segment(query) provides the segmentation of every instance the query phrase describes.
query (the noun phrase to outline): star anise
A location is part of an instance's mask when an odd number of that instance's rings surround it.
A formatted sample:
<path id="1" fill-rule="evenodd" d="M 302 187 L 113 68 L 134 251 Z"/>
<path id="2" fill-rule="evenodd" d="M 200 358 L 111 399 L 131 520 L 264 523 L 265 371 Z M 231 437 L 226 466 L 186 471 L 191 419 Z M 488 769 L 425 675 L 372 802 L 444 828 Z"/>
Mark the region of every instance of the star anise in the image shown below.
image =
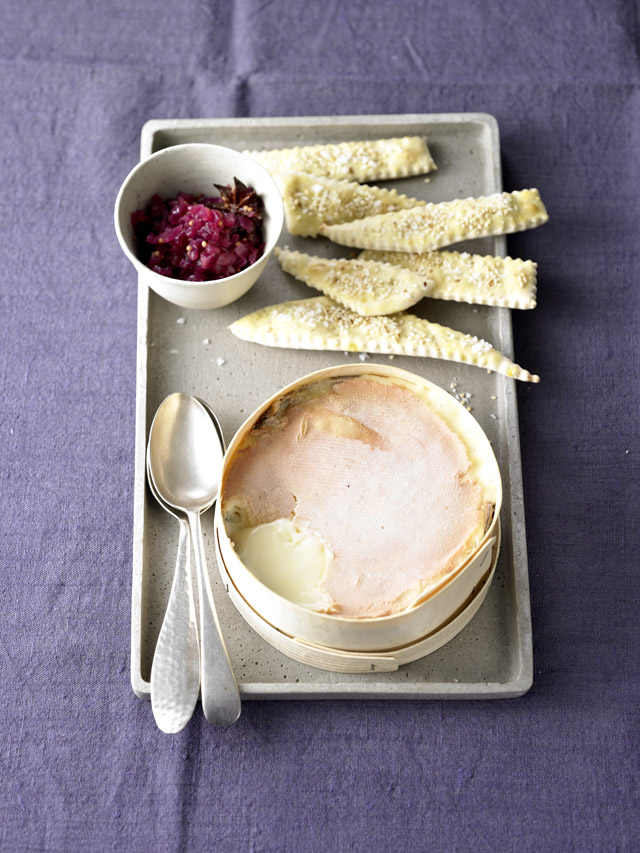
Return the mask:
<path id="1" fill-rule="evenodd" d="M 261 217 L 261 209 L 262 203 L 260 198 L 252 187 L 249 187 L 234 176 L 234 185 L 225 186 L 219 185 L 215 185 L 220 193 L 220 198 L 217 202 L 213 202 L 211 206 L 216 209 L 241 215 L 251 218 L 257 219 Z"/>

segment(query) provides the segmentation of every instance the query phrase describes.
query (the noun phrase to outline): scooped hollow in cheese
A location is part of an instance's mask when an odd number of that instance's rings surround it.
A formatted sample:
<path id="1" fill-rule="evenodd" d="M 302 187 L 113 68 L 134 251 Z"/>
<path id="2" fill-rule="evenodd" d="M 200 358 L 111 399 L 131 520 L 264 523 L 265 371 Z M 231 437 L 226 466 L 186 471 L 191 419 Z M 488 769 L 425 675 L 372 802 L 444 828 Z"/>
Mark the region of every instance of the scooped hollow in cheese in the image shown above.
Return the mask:
<path id="1" fill-rule="evenodd" d="M 264 584 L 275 592 L 296 603 L 317 610 L 330 609 L 332 603 L 327 593 L 320 586 L 332 554 L 322 539 L 310 531 L 300 529 L 292 519 L 279 518 L 274 521 L 252 527 L 238 529 L 234 538 L 238 556 Z"/>
<path id="2" fill-rule="evenodd" d="M 245 531 L 286 520 L 293 522 L 298 533 L 319 538 L 329 556 L 320 574 L 316 560 L 312 571 L 316 589 L 311 607 L 344 617 L 380 617 L 409 608 L 418 596 L 460 567 L 481 541 L 492 510 L 491 495 L 472 477 L 482 469 L 458 434 L 422 397 L 398 383 L 367 375 L 316 382 L 280 399 L 258 422 L 230 461 L 221 490 L 221 507 L 226 529 L 243 559 Z M 247 566 L 268 584 L 265 572 L 255 571 L 255 564 Z"/>

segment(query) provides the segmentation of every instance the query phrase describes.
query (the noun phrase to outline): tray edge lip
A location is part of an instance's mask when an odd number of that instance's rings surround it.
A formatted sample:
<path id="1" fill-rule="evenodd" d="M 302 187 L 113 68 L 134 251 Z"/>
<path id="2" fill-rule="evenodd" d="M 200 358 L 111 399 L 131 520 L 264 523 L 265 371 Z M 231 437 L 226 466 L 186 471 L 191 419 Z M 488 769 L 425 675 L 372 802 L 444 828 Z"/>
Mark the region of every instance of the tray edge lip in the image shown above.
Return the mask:
<path id="1" fill-rule="evenodd" d="M 455 682 L 435 682 L 430 685 L 430 691 L 427 696 L 417 683 L 415 689 L 409 690 L 407 686 L 391 684 L 385 687 L 378 684 L 373 691 L 365 682 L 355 683 L 350 686 L 325 684 L 318 688 L 293 683 L 276 685 L 265 682 L 252 682 L 239 684 L 242 701 L 265 700 L 271 701 L 288 700 L 306 700 L 310 699 L 350 701 L 354 699 L 367 700 L 481 700 L 517 698 L 526 694 L 532 686 L 532 680 L 524 675 L 507 682 L 465 682 L 460 684 L 458 690 Z M 147 683 L 141 681 L 134 690 L 139 699 L 150 700 L 149 688 L 143 687 Z"/>
<path id="2" fill-rule="evenodd" d="M 428 692 L 416 690 L 370 690 L 366 683 L 354 684 L 347 691 L 342 684 L 331 690 L 330 685 L 304 690 L 294 686 L 253 683 L 239 685 L 243 699 L 349 699 L 353 698 L 434 699 L 466 699 L 514 698 L 524 695 L 533 685 L 533 670 L 529 579 L 524 510 L 522 470 L 517 461 L 520 455 L 517 393 L 514 383 L 505 383 L 505 410 L 509 412 L 508 455 L 510 514 L 510 537 L 517 588 L 515 621 L 519 647 L 518 651 L 519 673 L 507 682 L 479 682 L 477 690 L 454 690 L 452 682 L 430 683 Z M 448 113 L 426 113 L 250 117 L 149 119 L 142 125 L 140 141 L 140 160 L 153 153 L 156 134 L 165 130 L 198 127 L 255 127 L 268 125 L 282 127 L 304 123 L 316 126 L 339 122 L 366 125 L 376 122 L 381 125 L 408 123 L 479 123 L 485 125 L 489 133 L 493 192 L 503 191 L 499 126 L 496 116 L 485 112 L 452 112 Z M 141 610 L 142 594 L 142 534 L 145 492 L 144 455 L 141 449 L 146 443 L 146 377 L 149 292 L 138 282 L 136 389 L 133 571 L 131 613 L 131 657 L 130 678 L 133 691 L 140 699 L 149 699 L 149 683 L 143 679 L 140 670 L 141 621 L 135 609 Z M 508 309 L 498 309 L 501 332 L 509 346 L 506 354 L 513 356 L 513 335 L 511 315 Z M 515 560 L 514 523 L 518 521 L 519 562 Z M 506 236 L 501 236 L 496 239 L 497 250 L 506 255 Z M 519 487 L 517 511 L 513 502 L 514 484 Z M 513 453 L 509 442 L 515 442 Z M 469 681 L 462 686 L 474 686 Z"/>
<path id="3" fill-rule="evenodd" d="M 142 126 L 140 147 L 142 160 L 154 152 L 154 141 L 157 134 L 167 130 L 214 127 L 258 127 L 268 125 L 274 127 L 294 126 L 303 123 L 307 126 L 322 126 L 328 123 L 349 123 L 357 125 L 368 126 L 372 124 L 383 125 L 397 124 L 400 119 L 407 123 L 470 123 L 474 122 L 485 125 L 489 131 L 495 183 L 496 173 L 501 186 L 500 143 L 499 127 L 497 119 L 494 115 L 484 112 L 454 112 L 445 113 L 367 114 L 354 115 L 350 114 L 329 116 L 325 115 L 307 116 L 240 117 L 149 119 Z"/>
<path id="4" fill-rule="evenodd" d="M 141 148 L 147 150 L 149 142 L 158 131 L 169 129 L 215 126 L 253 126 L 268 125 L 283 126 L 300 123 L 322 125 L 327 123 L 346 122 L 357 124 L 369 125 L 373 122 L 384 124 L 398 124 L 401 120 L 407 123 L 433 122 L 442 123 L 449 121 L 463 123 L 474 121 L 486 124 L 490 129 L 493 138 L 499 142 L 499 128 L 497 118 L 492 114 L 483 111 L 473 112 L 452 111 L 435 113 L 401 113 L 318 115 L 258 116 L 246 117 L 203 117 L 162 119 L 154 118 L 146 120 L 141 129 Z"/>
<path id="5" fill-rule="evenodd" d="M 147 361 L 148 357 L 147 348 L 149 292 L 147 286 L 138 281 L 137 337 L 136 352 L 136 383 L 134 481 L 133 546 L 133 561 L 131 611 L 131 663 L 130 672 L 132 688 L 138 696 L 144 696 L 151 687 L 142 677 L 140 667 L 142 593 L 143 534 L 145 510 L 145 491 L 146 485 L 145 452 L 141 450 L 146 444 Z"/>

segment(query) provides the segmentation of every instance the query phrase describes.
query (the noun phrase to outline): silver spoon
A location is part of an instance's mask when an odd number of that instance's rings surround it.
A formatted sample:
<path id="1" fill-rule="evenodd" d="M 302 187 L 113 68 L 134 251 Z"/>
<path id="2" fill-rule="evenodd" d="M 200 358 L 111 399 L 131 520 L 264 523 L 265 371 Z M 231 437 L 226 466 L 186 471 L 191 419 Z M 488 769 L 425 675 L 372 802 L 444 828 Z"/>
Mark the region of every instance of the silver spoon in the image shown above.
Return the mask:
<path id="1" fill-rule="evenodd" d="M 200 655 L 191 576 L 191 547 L 188 521 L 185 515 L 170 507 L 158 493 L 150 473 L 147 453 L 147 471 L 150 490 L 161 507 L 176 518 L 180 526 L 177 558 L 169 600 L 154 654 L 151 673 L 151 700 L 154 717 L 159 728 L 165 733 L 176 733 L 182 730 L 192 716 L 200 690 Z M 224 437 L 218 418 L 206 401 L 200 399 L 215 425 L 223 452 L 225 447 Z"/>
<path id="2" fill-rule="evenodd" d="M 200 675 L 202 703 L 205 716 L 209 722 L 228 727 L 237 720 L 241 710 L 239 694 L 218 621 L 205 559 L 200 514 L 211 506 L 217 498 L 221 463 L 223 454 L 218 431 L 208 411 L 199 400 L 187 394 L 175 393 L 166 398 L 156 412 L 150 435 L 148 454 L 148 470 L 157 492 L 171 508 L 185 514 L 188 521 L 195 552 L 200 604 Z"/>
<path id="3" fill-rule="evenodd" d="M 157 725 L 163 732 L 172 734 L 181 731 L 191 718 L 200 692 L 200 653 L 191 575 L 191 553 L 189 527 L 186 515 L 170 507 L 157 492 L 154 482 L 148 469 L 148 480 L 151 492 L 161 506 L 178 520 L 180 527 L 177 558 L 169 600 L 154 653 L 150 679 L 152 709 Z M 147 470 L 149 464 L 147 455 Z"/>
<path id="4" fill-rule="evenodd" d="M 197 398 L 198 400 L 203 406 L 207 411 L 213 422 L 217 432 L 223 452 L 223 454 L 226 448 L 225 440 L 220 422 L 217 416 L 213 410 L 205 400 L 201 398 Z"/>

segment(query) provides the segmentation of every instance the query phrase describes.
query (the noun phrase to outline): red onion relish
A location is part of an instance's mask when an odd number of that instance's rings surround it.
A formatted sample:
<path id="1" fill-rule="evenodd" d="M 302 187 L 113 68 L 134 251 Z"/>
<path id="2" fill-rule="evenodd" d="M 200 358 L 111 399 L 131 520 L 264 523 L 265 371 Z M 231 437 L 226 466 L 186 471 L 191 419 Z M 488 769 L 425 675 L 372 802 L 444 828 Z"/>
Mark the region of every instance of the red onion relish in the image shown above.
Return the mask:
<path id="1" fill-rule="evenodd" d="M 253 189 L 235 178 L 233 187 L 216 185 L 221 197 L 179 193 L 176 198 L 165 201 L 157 194 L 152 197 L 146 208 L 134 212 L 131 216 L 139 260 L 155 272 L 168 277 L 194 282 L 214 280 L 228 277 L 253 264 L 263 253 L 265 245 L 262 226 L 263 202 Z"/>

